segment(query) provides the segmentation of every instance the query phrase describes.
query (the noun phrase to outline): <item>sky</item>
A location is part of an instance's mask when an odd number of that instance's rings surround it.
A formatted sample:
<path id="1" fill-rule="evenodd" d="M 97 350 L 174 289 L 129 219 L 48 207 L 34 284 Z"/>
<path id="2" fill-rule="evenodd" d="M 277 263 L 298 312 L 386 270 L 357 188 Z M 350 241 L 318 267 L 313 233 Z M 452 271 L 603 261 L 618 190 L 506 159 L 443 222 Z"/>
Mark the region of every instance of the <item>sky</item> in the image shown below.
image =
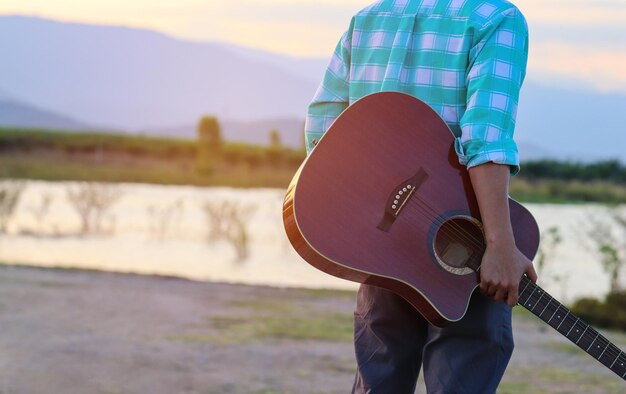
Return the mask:
<path id="1" fill-rule="evenodd" d="M 202 41 L 219 41 L 301 57 L 328 57 L 353 14 L 371 2 L 367 0 L 84 0 L 2 0 L 0 4 L 0 14 L 32 15 L 66 21 L 120 25 L 153 29 L 181 38 Z M 537 79 L 564 81 L 575 80 L 600 91 L 626 93 L 626 0 L 516 0 L 516 4 L 527 17 L 531 38 L 529 73 Z"/>

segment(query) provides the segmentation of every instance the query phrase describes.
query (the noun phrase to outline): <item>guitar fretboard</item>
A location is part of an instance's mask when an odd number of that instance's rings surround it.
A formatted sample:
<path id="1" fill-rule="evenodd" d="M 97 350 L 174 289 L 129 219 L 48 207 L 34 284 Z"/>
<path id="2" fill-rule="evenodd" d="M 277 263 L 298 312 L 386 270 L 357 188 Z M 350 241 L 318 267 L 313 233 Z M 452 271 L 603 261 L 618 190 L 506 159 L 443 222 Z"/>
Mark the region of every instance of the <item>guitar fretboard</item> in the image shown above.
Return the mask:
<path id="1" fill-rule="evenodd" d="M 568 309 L 524 275 L 520 283 L 518 303 L 558 331 L 583 350 L 621 377 L 626 380 L 626 354 L 594 329 L 575 315 Z"/>

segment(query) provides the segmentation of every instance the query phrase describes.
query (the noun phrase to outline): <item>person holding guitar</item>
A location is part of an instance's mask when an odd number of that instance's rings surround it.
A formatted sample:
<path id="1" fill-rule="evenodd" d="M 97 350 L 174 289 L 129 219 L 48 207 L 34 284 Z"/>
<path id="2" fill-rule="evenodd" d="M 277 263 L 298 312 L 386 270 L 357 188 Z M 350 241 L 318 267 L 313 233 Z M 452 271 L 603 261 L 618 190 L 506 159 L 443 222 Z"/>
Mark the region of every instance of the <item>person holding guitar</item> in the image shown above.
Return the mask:
<path id="1" fill-rule="evenodd" d="M 334 121 L 350 104 L 370 94 L 383 91 L 398 91 L 412 95 L 426 102 L 444 119 L 455 135 L 455 149 L 460 163 L 467 166 L 480 211 L 486 245 L 480 268 L 480 291 L 473 295 L 464 319 L 443 328 L 432 325 L 401 297 L 385 289 L 363 284 L 359 289 L 355 314 L 355 349 L 358 367 L 352 393 L 413 393 L 421 365 L 428 393 L 495 393 L 512 353 L 511 307 L 517 304 L 520 278 L 525 275 L 536 282 L 537 276 L 531 262 L 516 246 L 509 214 L 508 195 L 509 176 L 519 171 L 519 159 L 513 136 L 519 93 L 525 74 L 528 50 L 528 30 L 523 14 L 506 0 L 380 0 L 363 9 L 352 18 L 349 28 L 341 38 L 331 59 L 323 80 L 308 109 L 305 131 L 307 152 L 311 152 Z"/>

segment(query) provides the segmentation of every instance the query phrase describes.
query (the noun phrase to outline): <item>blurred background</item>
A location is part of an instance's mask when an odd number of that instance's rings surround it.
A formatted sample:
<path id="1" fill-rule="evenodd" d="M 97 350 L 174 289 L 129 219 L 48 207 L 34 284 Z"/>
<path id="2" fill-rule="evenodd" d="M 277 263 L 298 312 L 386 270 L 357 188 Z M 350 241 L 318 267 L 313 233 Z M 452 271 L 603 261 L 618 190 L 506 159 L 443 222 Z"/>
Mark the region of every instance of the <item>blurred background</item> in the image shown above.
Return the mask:
<path id="1" fill-rule="evenodd" d="M 0 393 L 79 392 L 325 393 L 349 391 L 354 371 L 351 343 L 351 318 L 355 285 L 311 269 L 292 249 L 282 227 L 282 201 L 287 185 L 304 157 L 303 117 L 334 47 L 354 13 L 370 3 L 365 0 L 128 0 L 18 0 L 0 2 L 0 328 Z M 626 2 L 622 0 L 519 0 L 514 3 L 526 14 L 530 32 L 530 54 L 526 82 L 521 94 L 516 133 L 523 169 L 512 181 L 511 194 L 536 216 L 542 232 L 542 244 L 536 261 L 541 285 L 619 344 L 626 345 L 626 297 L 623 274 L 626 257 L 626 133 L 621 132 L 626 104 Z M 621 392 L 621 383 L 611 372 L 516 307 L 517 349 L 501 392 Z"/>

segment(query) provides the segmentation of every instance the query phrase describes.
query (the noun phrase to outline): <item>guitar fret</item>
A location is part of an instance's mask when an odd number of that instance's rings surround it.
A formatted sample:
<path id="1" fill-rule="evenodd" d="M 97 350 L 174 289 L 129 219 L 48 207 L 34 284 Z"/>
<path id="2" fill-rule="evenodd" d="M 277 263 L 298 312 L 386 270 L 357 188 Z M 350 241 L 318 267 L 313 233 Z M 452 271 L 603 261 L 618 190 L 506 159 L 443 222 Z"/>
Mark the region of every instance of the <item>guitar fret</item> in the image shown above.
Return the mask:
<path id="1" fill-rule="evenodd" d="M 625 364 L 626 360 L 624 357 L 624 353 L 618 348 L 613 345 L 614 348 L 619 351 L 619 353 L 609 368 L 613 371 L 619 375 L 623 377 L 626 375 L 626 369 Z M 623 373 L 624 375 L 621 374 Z"/>
<path id="2" fill-rule="evenodd" d="M 537 289 L 536 287 L 535 287 L 528 298 L 528 301 L 531 301 L 529 300 L 533 297 L 532 296 Z M 532 311 L 531 304 L 532 303 L 528 303 L 528 307 L 531 308 L 530 310 Z"/>
<path id="3" fill-rule="evenodd" d="M 578 344 L 577 344 L 580 348 L 584 350 L 589 354 L 594 357 L 596 357 L 597 349 L 593 347 L 596 341 L 600 334 L 589 325 L 579 340 Z"/>
<path id="4" fill-rule="evenodd" d="M 547 309 L 550 304 L 551 300 L 551 298 L 547 301 L 546 305 L 543 310 L 539 313 L 538 317 L 542 317 L 541 316 L 546 309 Z"/>
<path id="5" fill-rule="evenodd" d="M 599 335 L 599 333 L 597 333 L 595 338 L 594 339 L 590 344 L 586 351 L 589 352 L 589 351 L 593 345 L 594 342 L 598 339 Z"/>
<path id="6" fill-rule="evenodd" d="M 570 329 L 567 333 L 566 335 L 565 333 L 566 337 L 570 338 L 569 337 L 569 335 L 572 330 L 575 326 L 576 324 L 580 319 L 578 317 L 577 319 L 574 323 Z"/>
<path id="7" fill-rule="evenodd" d="M 620 351 L 618 355 L 613 362 L 609 368 L 611 368 L 611 370 L 619 358 L 622 355 L 622 351 Z"/>
<path id="8" fill-rule="evenodd" d="M 617 372 L 618 368 L 612 369 L 618 359 L 621 352 L 619 348 L 618 348 L 613 344 L 610 341 L 606 340 L 606 345 L 604 349 L 597 358 L 602 364 L 611 369 L 615 372 Z"/>
<path id="9" fill-rule="evenodd" d="M 526 285 L 524 287 L 519 293 L 518 297 L 521 298 L 524 292 L 531 282 L 529 281 L 531 280 L 526 279 Z"/>
<path id="10" fill-rule="evenodd" d="M 610 346 L 611 344 L 612 343 L 608 342 L 603 351 L 598 358 L 598 360 L 600 360 L 602 356 Z"/>
<path id="11" fill-rule="evenodd" d="M 578 343 L 583 336 L 586 331 L 587 331 L 588 327 L 585 327 L 585 329 L 578 339 L 575 343 L 578 344 Z"/>
<path id="12" fill-rule="evenodd" d="M 565 315 L 563 319 L 557 328 L 558 331 L 560 327 L 570 314 L 570 311 L 568 310 L 566 315 Z"/>
<path id="13" fill-rule="evenodd" d="M 551 316 L 546 322 L 549 324 L 552 319 L 556 314 L 561 305 L 559 304 Z"/>
<path id="14" fill-rule="evenodd" d="M 534 309 L 537 305 L 538 304 L 542 297 L 545 293 L 543 293 L 540 289 L 539 293 L 539 297 L 535 303 L 536 304 L 532 307 L 533 311 Z"/>

